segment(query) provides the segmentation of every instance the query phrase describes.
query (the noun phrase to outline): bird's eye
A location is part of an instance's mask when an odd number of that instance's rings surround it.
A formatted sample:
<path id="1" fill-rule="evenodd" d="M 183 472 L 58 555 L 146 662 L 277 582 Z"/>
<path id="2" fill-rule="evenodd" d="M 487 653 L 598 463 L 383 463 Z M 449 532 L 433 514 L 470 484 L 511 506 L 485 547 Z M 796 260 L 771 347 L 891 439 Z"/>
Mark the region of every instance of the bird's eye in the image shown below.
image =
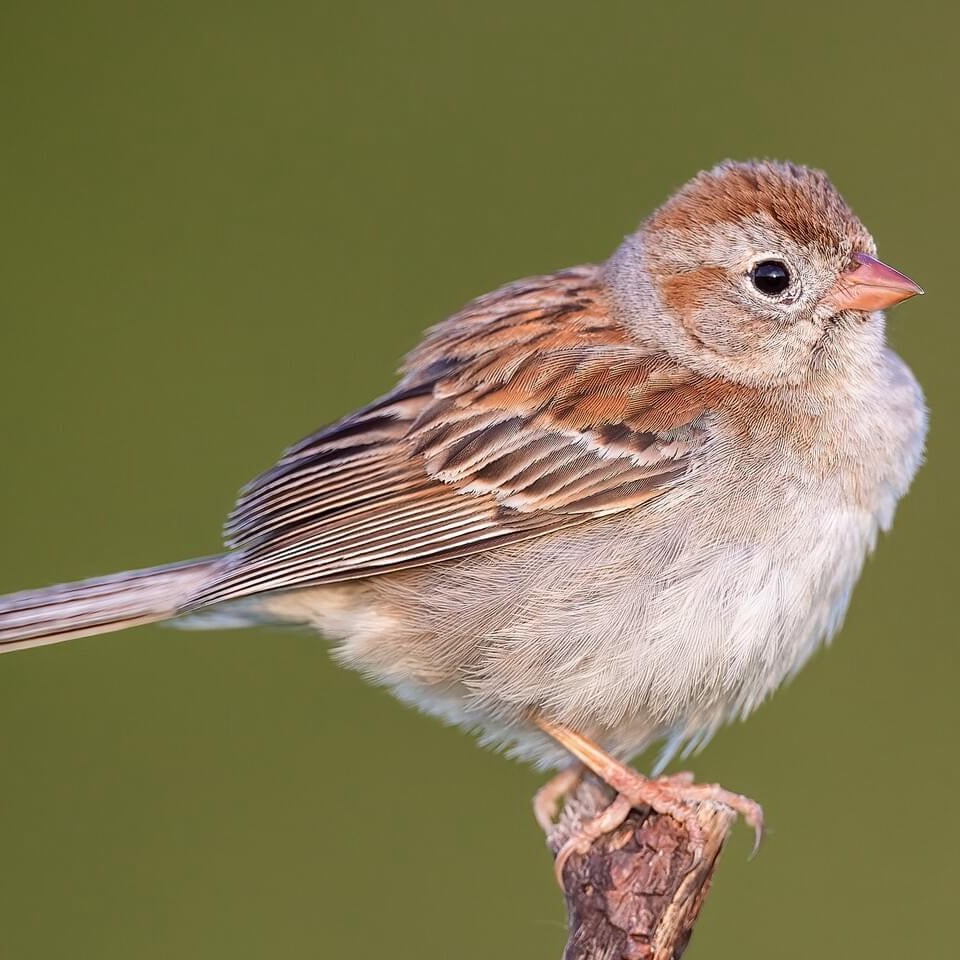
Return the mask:
<path id="1" fill-rule="evenodd" d="M 765 260 L 755 265 L 751 272 L 751 280 L 756 289 L 768 296 L 776 296 L 786 291 L 790 285 L 791 279 L 789 271 L 783 262 L 775 260 Z"/>

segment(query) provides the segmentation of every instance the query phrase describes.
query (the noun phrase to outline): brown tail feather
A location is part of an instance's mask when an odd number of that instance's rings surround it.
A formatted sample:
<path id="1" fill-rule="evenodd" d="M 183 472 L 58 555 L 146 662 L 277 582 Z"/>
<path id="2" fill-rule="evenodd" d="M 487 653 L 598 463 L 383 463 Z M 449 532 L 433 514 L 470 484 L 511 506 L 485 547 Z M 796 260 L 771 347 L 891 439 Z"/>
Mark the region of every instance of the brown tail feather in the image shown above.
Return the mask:
<path id="1" fill-rule="evenodd" d="M 170 618 L 184 600 L 200 587 L 221 558 L 212 557 L 138 570 L 35 590 L 25 591 L 0 597 L 0 653 L 113 631 Z"/>

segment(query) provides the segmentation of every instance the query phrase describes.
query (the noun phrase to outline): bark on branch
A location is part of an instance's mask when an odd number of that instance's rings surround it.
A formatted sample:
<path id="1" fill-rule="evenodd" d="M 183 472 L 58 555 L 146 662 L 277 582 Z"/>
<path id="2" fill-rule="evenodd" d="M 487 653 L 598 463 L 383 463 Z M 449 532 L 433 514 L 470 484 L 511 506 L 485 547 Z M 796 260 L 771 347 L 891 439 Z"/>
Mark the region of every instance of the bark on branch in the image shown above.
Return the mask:
<path id="1" fill-rule="evenodd" d="M 714 867 L 736 816 L 727 808 L 710 802 L 699 805 L 695 816 L 702 831 L 703 851 L 699 858 L 694 858 L 688 830 L 671 817 L 645 809 L 633 810 L 620 828 L 596 841 L 586 854 L 572 854 L 565 867 L 563 880 L 570 933 L 563 960 L 673 960 L 684 952 L 710 885 Z M 597 815 L 610 801 L 610 792 L 595 782 L 587 779 L 567 800 L 562 815 L 547 839 L 554 855 L 580 825 Z"/>

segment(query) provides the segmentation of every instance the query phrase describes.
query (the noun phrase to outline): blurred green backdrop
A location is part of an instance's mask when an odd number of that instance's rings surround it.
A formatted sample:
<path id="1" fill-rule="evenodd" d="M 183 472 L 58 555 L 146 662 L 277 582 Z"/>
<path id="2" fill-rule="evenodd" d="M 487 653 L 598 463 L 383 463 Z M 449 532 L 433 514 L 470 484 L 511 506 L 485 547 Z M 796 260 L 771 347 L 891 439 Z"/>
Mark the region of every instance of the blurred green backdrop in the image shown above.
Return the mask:
<path id="1" fill-rule="evenodd" d="M 958 647 L 953 615 L 957 450 L 951 438 L 959 333 L 951 284 L 956 282 L 958 13 L 922 4 L 706 4 L 226 2 L 7 4 L 1 33 L 0 434 L 2 438 L 0 587 L 4 591 L 212 552 L 235 489 L 302 434 L 382 391 L 422 328 L 503 280 L 605 256 L 642 216 L 696 170 L 728 156 L 772 155 L 825 166 L 876 235 L 883 256 L 925 285 L 929 295 L 894 312 L 890 336 L 924 383 L 934 415 L 928 463 L 861 583 L 843 637 L 749 723 L 723 731 L 694 769 L 764 801 L 772 831 L 762 855 L 748 864 L 746 830 L 730 846 L 691 951 L 696 958 L 940 956 L 953 939 L 960 832 L 955 814 Z M 403 707 L 329 663 L 324 643 L 308 634 L 259 631 L 194 634 L 144 629 L 0 659 L 0 955 L 6 958 L 519 957 L 556 958 L 564 941 L 563 910 L 528 802 L 541 778 Z"/>

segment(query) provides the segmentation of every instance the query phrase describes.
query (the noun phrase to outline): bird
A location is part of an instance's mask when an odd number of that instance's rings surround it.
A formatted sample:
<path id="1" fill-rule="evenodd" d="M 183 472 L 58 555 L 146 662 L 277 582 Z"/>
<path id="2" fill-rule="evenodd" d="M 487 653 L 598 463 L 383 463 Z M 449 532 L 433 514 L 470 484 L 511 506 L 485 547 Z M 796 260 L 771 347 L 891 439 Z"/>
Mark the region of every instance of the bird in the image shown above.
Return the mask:
<path id="1" fill-rule="evenodd" d="M 922 462 L 927 421 L 923 392 L 908 367 L 886 344 L 884 310 L 924 291 L 878 258 L 874 240 L 823 171 L 788 162 L 725 161 L 682 185 L 602 262 L 517 281 L 477 298 L 427 332 L 386 394 L 290 447 L 276 464 L 245 487 L 225 526 L 226 553 L 0 597 L 0 651 L 18 650 L 165 620 L 187 628 L 287 625 L 313 628 L 330 641 L 335 659 L 432 715 L 475 732 L 482 742 L 556 774 L 534 802 L 538 820 L 547 828 L 560 800 L 585 769 L 612 786 L 617 799 L 570 848 L 619 823 L 633 805 L 644 804 L 687 821 L 696 802 L 725 802 L 762 831 L 762 808 L 745 796 L 662 772 L 673 756 L 702 748 L 723 724 L 748 715 L 839 630 L 861 568 Z M 627 763 L 658 743 L 661 759 L 648 777 Z"/>

